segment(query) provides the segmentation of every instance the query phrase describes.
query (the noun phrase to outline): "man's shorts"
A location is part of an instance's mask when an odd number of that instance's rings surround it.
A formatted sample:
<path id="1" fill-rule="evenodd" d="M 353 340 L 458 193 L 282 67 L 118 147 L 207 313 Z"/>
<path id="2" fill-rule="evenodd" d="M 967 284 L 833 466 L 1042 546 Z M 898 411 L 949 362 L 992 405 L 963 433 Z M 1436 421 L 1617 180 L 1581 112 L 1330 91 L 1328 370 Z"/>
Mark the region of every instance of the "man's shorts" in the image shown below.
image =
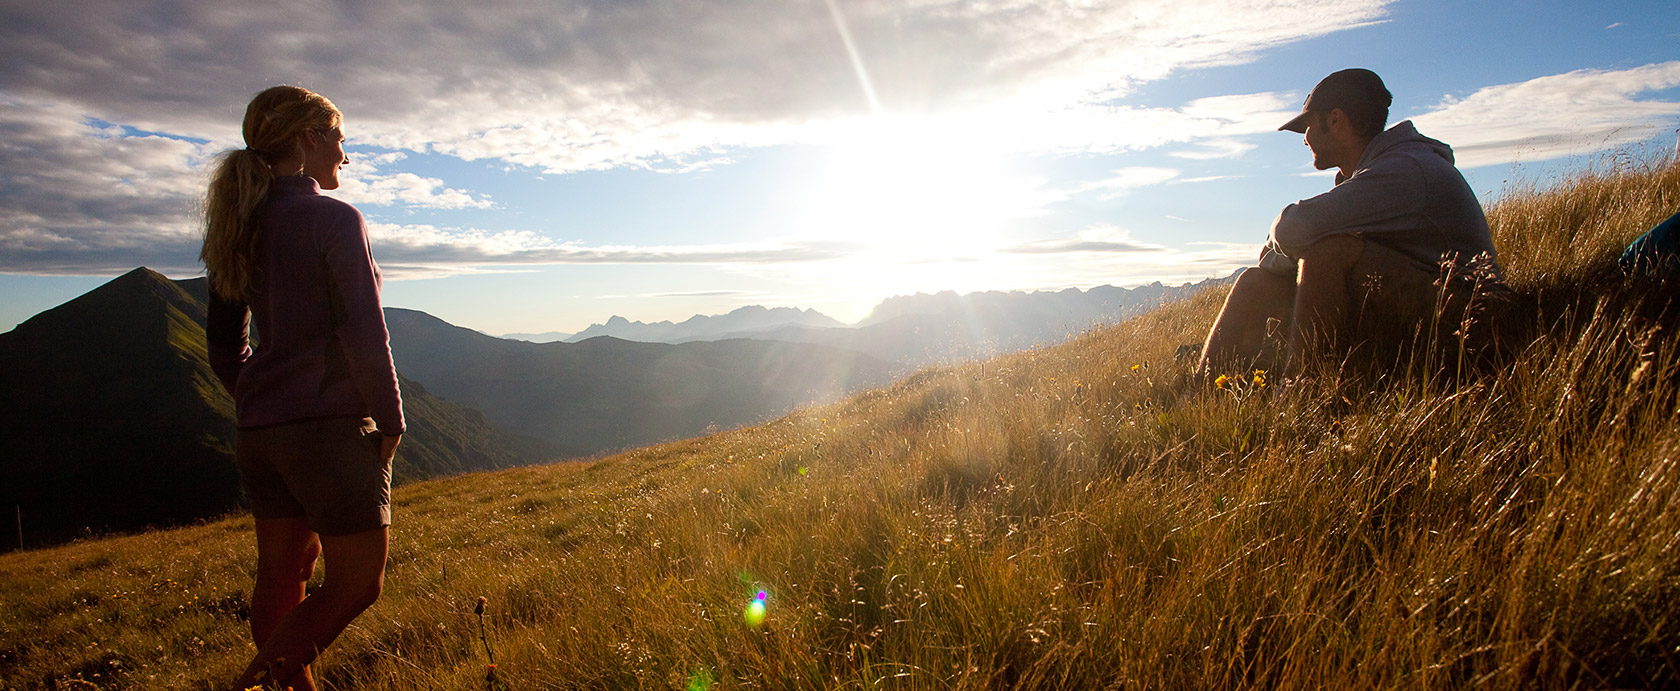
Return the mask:
<path id="1" fill-rule="evenodd" d="M 391 464 L 380 457 L 382 436 L 371 418 L 333 418 L 237 430 L 235 457 L 253 516 L 260 519 L 306 516 L 310 529 L 322 536 L 345 536 L 390 525 L 390 498 Z"/>
<path id="2" fill-rule="evenodd" d="M 1451 267 L 1438 271 L 1426 270 L 1406 255 L 1366 239 L 1360 257 L 1347 276 L 1357 322 L 1353 329 L 1362 340 L 1409 341 L 1420 338 L 1434 340 L 1438 346 L 1457 342 L 1467 334 L 1472 341 L 1492 330 L 1488 320 L 1495 316 L 1497 305 L 1508 297 L 1508 289 L 1494 277 L 1477 282 L 1470 270 Z"/>

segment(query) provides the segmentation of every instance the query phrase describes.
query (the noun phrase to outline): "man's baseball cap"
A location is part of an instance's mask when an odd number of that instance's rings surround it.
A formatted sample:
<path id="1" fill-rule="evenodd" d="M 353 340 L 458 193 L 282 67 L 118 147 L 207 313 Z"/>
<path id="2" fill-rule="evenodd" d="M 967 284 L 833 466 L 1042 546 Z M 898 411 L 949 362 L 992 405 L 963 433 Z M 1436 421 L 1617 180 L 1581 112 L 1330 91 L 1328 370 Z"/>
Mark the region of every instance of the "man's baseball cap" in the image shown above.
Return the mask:
<path id="1" fill-rule="evenodd" d="M 1301 113 L 1280 127 L 1279 131 L 1305 132 L 1310 112 L 1325 112 L 1338 108 L 1345 110 L 1387 110 L 1392 102 L 1392 96 L 1378 75 L 1368 69 L 1352 68 L 1334 72 L 1319 82 L 1306 99 Z"/>

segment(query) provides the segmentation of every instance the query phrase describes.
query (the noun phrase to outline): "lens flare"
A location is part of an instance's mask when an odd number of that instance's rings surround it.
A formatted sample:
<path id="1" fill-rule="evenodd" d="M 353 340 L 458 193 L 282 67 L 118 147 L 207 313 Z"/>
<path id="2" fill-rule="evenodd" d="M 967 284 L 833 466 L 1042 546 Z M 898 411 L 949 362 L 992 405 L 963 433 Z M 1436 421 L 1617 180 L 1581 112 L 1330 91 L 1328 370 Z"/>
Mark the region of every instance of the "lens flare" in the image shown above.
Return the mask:
<path id="1" fill-rule="evenodd" d="M 766 617 L 768 592 L 759 590 L 746 607 L 743 617 L 748 626 L 756 627 L 761 626 Z"/>

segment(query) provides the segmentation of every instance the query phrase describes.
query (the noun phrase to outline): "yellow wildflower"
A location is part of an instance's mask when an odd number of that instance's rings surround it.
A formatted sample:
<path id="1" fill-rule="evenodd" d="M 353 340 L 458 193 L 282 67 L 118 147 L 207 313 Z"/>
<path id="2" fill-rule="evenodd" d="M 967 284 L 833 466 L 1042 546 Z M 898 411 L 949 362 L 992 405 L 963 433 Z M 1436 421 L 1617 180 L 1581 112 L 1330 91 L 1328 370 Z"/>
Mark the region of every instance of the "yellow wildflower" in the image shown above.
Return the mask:
<path id="1" fill-rule="evenodd" d="M 1221 389 L 1227 388 L 1231 380 L 1229 376 L 1221 374 L 1214 381 L 1216 388 Z"/>

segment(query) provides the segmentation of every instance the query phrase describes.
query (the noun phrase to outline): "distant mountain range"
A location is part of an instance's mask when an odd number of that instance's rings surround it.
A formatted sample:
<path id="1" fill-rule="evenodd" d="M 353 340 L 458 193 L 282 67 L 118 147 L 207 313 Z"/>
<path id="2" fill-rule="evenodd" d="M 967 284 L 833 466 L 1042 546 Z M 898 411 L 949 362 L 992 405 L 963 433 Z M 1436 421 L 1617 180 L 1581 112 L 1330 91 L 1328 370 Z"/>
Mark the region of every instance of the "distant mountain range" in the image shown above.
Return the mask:
<path id="1" fill-rule="evenodd" d="M 1076 333 L 1098 323 L 1119 321 L 1135 315 L 1139 309 L 1151 310 L 1163 303 L 1178 300 L 1205 287 L 1230 281 L 1228 276 L 1168 287 L 1157 281 L 1130 289 L 1106 285 L 1084 290 L 1070 288 L 1058 291 L 985 291 L 961 294 L 951 291 L 890 297 L 879 304 L 856 325 L 862 329 L 908 316 L 935 317 L 940 320 L 967 319 L 994 325 L 1012 324 L 1047 334 L 1071 330 Z"/>
<path id="2" fill-rule="evenodd" d="M 0 336 L 0 442 L 0 508 L 21 511 L 26 544 L 62 541 L 87 531 L 125 530 L 191 521 L 230 511 L 241 505 L 238 479 L 232 461 L 233 403 L 208 365 L 204 331 L 206 288 L 203 279 L 176 282 L 142 267 L 34 317 Z M 482 414 L 434 397 L 414 382 L 402 382 L 409 428 L 393 471 L 397 481 L 525 464 L 553 457 L 556 451 L 545 441 L 510 436 L 488 423 Z"/>
<path id="3" fill-rule="evenodd" d="M 482 411 L 496 425 L 553 442 L 568 455 L 581 455 L 700 434 L 709 428 L 728 428 L 761 421 L 810 403 L 829 400 L 866 387 L 890 382 L 894 370 L 889 363 L 855 352 L 814 344 L 738 339 L 677 344 L 635 342 L 603 336 L 576 343 L 537 343 L 500 339 L 450 324 L 422 312 L 387 307 L 386 318 L 397 368 L 446 398 Z"/>
<path id="4" fill-rule="evenodd" d="M 1211 286 L 1230 282 L 1232 276 L 1168 287 L 1158 282 L 1134 288 L 1100 286 L 1087 290 L 1073 289 L 1033 292 L 978 292 L 960 295 L 951 291 L 895 297 L 883 301 L 855 326 L 848 326 L 813 310 L 748 306 L 718 317 L 697 315 L 680 323 L 665 321 L 649 324 L 614 316 L 605 324 L 595 324 L 566 340 L 576 342 L 602 335 L 651 343 L 678 343 L 743 338 L 817 344 L 865 354 L 895 364 L 900 372 L 937 362 L 987 357 L 1038 345 L 1056 344 L 1094 326 L 1122 321 Z"/>
<path id="5" fill-rule="evenodd" d="M 814 310 L 785 307 L 769 308 L 753 305 L 739 308 L 724 315 L 696 315 L 680 323 L 665 321 L 650 323 L 631 321 L 616 315 L 603 324 L 595 324 L 563 340 L 570 342 L 579 342 L 599 336 L 608 336 L 631 341 L 666 343 L 678 343 L 760 337 L 768 331 L 789 327 L 825 328 L 844 327 L 842 323 Z"/>
<path id="6" fill-rule="evenodd" d="M 800 342 L 819 343 L 874 355 L 910 368 L 946 361 L 983 358 L 1036 346 L 1061 343 L 1091 328 L 1117 323 L 1152 310 L 1168 302 L 1180 301 L 1206 288 L 1234 281 L 1234 275 L 1169 287 L 1157 282 L 1134 288 L 1101 286 L 1086 290 L 1072 288 L 1060 291 L 1012 292 L 987 291 L 960 295 L 952 291 L 892 297 L 879 304 L 857 326 L 843 329 L 786 328 L 766 333 L 765 337 Z"/>

